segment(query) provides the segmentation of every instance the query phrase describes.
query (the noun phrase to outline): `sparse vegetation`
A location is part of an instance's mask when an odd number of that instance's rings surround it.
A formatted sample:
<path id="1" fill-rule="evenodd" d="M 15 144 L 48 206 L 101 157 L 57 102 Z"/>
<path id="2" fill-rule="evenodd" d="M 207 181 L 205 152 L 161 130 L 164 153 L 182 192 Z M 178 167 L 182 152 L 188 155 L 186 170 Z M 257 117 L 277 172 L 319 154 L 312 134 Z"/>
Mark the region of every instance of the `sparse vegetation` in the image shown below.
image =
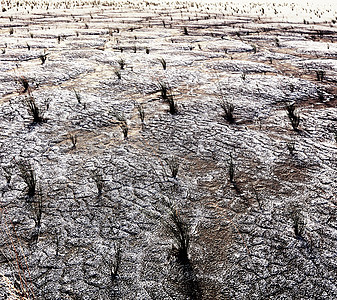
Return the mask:
<path id="1" fill-rule="evenodd" d="M 335 299 L 334 251 L 337 247 L 335 228 L 336 159 L 337 155 L 335 66 L 336 42 L 335 10 L 318 9 L 302 3 L 246 3 L 218 1 L 133 1 L 67 0 L 34 2 L 6 0 L 3 4 L 0 79 L 0 127 L 0 298 L 27 299 L 198 299 L 331 299 Z M 46 54 L 44 62 L 38 57 Z"/>

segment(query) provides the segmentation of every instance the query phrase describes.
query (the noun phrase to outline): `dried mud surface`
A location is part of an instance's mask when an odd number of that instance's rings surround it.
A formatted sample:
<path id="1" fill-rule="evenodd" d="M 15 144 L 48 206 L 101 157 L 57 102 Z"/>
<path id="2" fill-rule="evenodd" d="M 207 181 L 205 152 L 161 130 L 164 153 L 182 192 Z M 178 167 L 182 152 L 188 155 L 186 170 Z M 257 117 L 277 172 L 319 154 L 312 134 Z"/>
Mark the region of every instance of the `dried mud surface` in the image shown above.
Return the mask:
<path id="1" fill-rule="evenodd" d="M 92 3 L 73 7 L 71 2 L 47 7 L 24 3 L 19 7 L 2 4 L 3 10 L 0 16 L 0 196 L 0 299 L 337 299 L 337 221 L 336 217 L 337 165 L 337 110 L 336 106 L 337 56 L 337 26 L 331 20 L 312 22 L 287 22 L 237 11 L 234 6 L 199 5 L 182 2 L 163 4 L 124 1 Z M 171 114 L 159 91 L 160 82 L 170 87 L 177 109 L 177 114 Z M 36 180 L 36 194 L 29 196 L 22 169 L 30 165 Z M 179 259 L 179 227 L 189 236 L 188 259 Z M 35 125 L 25 102 L 32 96 L 45 121 Z M 285 107 L 293 102 L 300 117 L 298 129 L 292 129 Z M 224 117 L 221 101 L 233 104 L 234 123 L 230 124 Z M 140 122 L 139 105 L 145 110 L 145 122 Z M 182 222 L 180 227 L 171 220 L 173 214 Z M 158 59 L 165 59 L 167 66 L 166 71 Z M 21 80 L 27 80 L 29 87 L 25 90 Z M 127 138 L 122 137 L 126 125 L 128 129 Z M 126 67 L 120 69 L 122 59 Z M 173 169 L 179 166 L 176 176 Z"/>

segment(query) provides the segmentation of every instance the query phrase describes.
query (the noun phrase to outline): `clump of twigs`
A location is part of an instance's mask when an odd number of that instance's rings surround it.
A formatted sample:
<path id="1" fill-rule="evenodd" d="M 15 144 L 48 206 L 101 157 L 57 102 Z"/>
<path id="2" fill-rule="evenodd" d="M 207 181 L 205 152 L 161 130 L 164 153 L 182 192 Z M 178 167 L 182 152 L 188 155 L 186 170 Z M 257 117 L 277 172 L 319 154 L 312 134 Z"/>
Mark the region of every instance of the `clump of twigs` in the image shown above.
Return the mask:
<path id="1" fill-rule="evenodd" d="M 142 128 L 144 128 L 145 122 L 145 112 L 142 104 L 138 104 L 137 106 L 137 110 L 139 115 L 140 121 L 141 119 Z"/>
<path id="2" fill-rule="evenodd" d="M 222 115 L 228 123 L 232 124 L 235 121 L 234 118 L 233 114 L 234 110 L 234 106 L 233 104 L 223 100 L 220 101 L 220 106 L 223 110 L 224 113 Z"/>
<path id="3" fill-rule="evenodd" d="M 293 141 L 289 141 L 291 142 L 287 142 L 287 148 L 291 156 L 295 155 L 294 154 L 295 148 L 295 142 Z"/>
<path id="4" fill-rule="evenodd" d="M 33 239 L 36 243 L 37 242 L 39 235 L 41 227 L 41 222 L 43 210 L 43 196 L 41 192 L 40 190 L 40 192 L 36 194 L 36 196 L 32 202 L 31 205 L 34 214 L 35 230 L 35 231 L 33 235 Z"/>
<path id="5" fill-rule="evenodd" d="M 234 108 L 235 108 L 233 104 L 227 101 L 226 98 L 225 92 L 219 83 L 218 88 L 218 92 L 219 104 L 223 111 L 224 112 L 220 115 L 230 124 L 231 124 L 235 122 L 234 115 L 233 116 Z"/>
<path id="6" fill-rule="evenodd" d="M 3 173 L 3 177 L 4 176 L 6 180 L 6 184 L 9 185 L 11 181 L 12 175 L 12 171 L 10 166 L 2 166 Z"/>
<path id="7" fill-rule="evenodd" d="M 163 58 L 159 58 L 158 60 L 161 64 L 163 68 L 163 70 L 166 70 L 167 66 L 167 63 L 165 59 Z"/>
<path id="8" fill-rule="evenodd" d="M 122 253 L 121 248 L 119 242 L 118 244 L 114 244 L 115 252 L 115 254 L 114 259 L 108 262 L 105 261 L 107 265 L 110 272 L 110 276 L 111 282 L 112 284 L 115 280 L 116 281 L 119 271 L 121 262 L 121 255 Z"/>
<path id="9" fill-rule="evenodd" d="M 27 93 L 25 92 L 29 91 L 29 83 L 27 79 L 26 78 L 22 76 L 22 77 L 19 78 L 19 82 L 21 83 L 24 89 L 23 89 L 22 93 Z"/>
<path id="10" fill-rule="evenodd" d="M 299 210 L 300 209 L 296 209 L 291 212 L 291 218 L 293 222 L 293 228 L 295 236 L 303 238 L 304 228 L 305 230 L 305 224 L 304 219 L 302 215 Z"/>
<path id="11" fill-rule="evenodd" d="M 165 83 L 163 82 L 159 82 L 158 85 L 158 91 L 160 91 L 161 95 L 161 99 L 169 104 L 169 111 L 172 115 L 177 114 L 178 110 L 177 106 L 174 99 L 171 88 Z"/>
<path id="12" fill-rule="evenodd" d="M 253 194 L 254 192 L 255 199 L 258 204 L 260 210 L 262 210 L 262 205 L 259 193 L 258 192 L 254 187 L 253 190 Z"/>
<path id="13" fill-rule="evenodd" d="M 121 73 L 121 69 L 116 69 L 115 68 L 114 73 L 120 81 L 121 77 L 122 79 Z"/>
<path id="14" fill-rule="evenodd" d="M 189 35 L 187 27 L 184 27 L 183 30 L 183 34 L 185 35 Z"/>
<path id="15" fill-rule="evenodd" d="M 129 129 L 127 124 L 126 121 L 120 124 L 121 131 L 122 129 L 123 136 L 125 140 L 128 139 L 128 131 Z"/>
<path id="16" fill-rule="evenodd" d="M 69 135 L 68 137 L 72 144 L 72 149 L 76 149 L 77 143 L 77 135 L 75 134 L 69 134 Z"/>
<path id="17" fill-rule="evenodd" d="M 169 112 L 173 115 L 177 114 L 178 111 L 177 106 L 174 100 L 173 95 L 171 95 L 168 97 L 168 101 L 167 99 L 169 106 Z"/>
<path id="18" fill-rule="evenodd" d="M 101 171 L 97 169 L 98 170 L 93 171 L 92 174 L 92 178 L 94 181 L 96 185 L 98 194 L 98 197 L 101 197 L 103 191 L 104 183 L 103 176 Z"/>
<path id="19" fill-rule="evenodd" d="M 122 252 L 120 244 L 120 242 L 116 242 L 115 244 L 114 242 L 114 255 L 113 257 L 107 256 L 109 257 L 103 256 L 102 257 L 103 261 L 106 269 L 109 273 L 111 295 L 112 299 L 116 299 L 119 295 L 120 294 L 118 282 L 118 278 L 119 276 L 122 259 Z"/>
<path id="20" fill-rule="evenodd" d="M 281 47 L 280 42 L 281 41 L 277 38 L 275 38 L 275 44 L 277 47 Z"/>
<path id="21" fill-rule="evenodd" d="M 180 160 L 176 157 L 173 157 L 166 159 L 166 162 L 170 170 L 172 178 L 176 178 L 179 170 L 180 164 Z"/>
<path id="22" fill-rule="evenodd" d="M 113 111 L 112 114 L 116 119 L 119 123 L 119 125 L 122 131 L 125 140 L 126 139 L 128 138 L 128 133 L 129 127 L 128 129 L 127 121 L 124 115 L 125 114 L 121 114 L 116 111 Z"/>
<path id="23" fill-rule="evenodd" d="M 298 131 L 299 121 L 300 123 L 300 118 L 299 114 L 295 112 L 296 106 L 295 108 L 295 104 L 290 104 L 286 106 L 286 110 L 289 118 L 291 122 L 292 128 L 296 131 Z"/>
<path id="24" fill-rule="evenodd" d="M 164 232 L 170 236 L 173 239 L 172 252 L 173 255 L 179 263 L 183 265 L 189 263 L 189 259 L 190 237 L 190 232 L 189 227 L 186 221 L 182 217 L 173 201 L 170 199 L 163 198 L 158 201 L 155 209 L 155 213 L 151 216 L 160 220 L 164 227 Z"/>
<path id="25" fill-rule="evenodd" d="M 45 122 L 47 120 L 43 117 L 43 113 L 44 113 L 41 109 L 36 103 L 35 99 L 30 93 L 24 100 L 24 104 L 26 105 L 28 112 L 33 119 L 33 123 L 37 124 Z M 48 104 L 47 107 L 48 109 Z"/>
<path id="26" fill-rule="evenodd" d="M 27 186 L 27 196 L 30 198 L 34 197 L 36 193 L 37 185 L 36 175 L 34 170 L 30 163 L 27 161 L 21 161 L 17 163 L 17 165 L 19 170 L 19 174 L 18 174 L 23 180 Z"/>
<path id="27" fill-rule="evenodd" d="M 166 224 L 174 239 L 175 243 L 173 246 L 173 252 L 178 262 L 183 265 L 189 264 L 189 254 L 188 256 L 190 245 L 190 233 L 189 228 L 187 224 L 178 211 L 178 210 L 171 206 L 169 216 L 168 223 Z"/>
<path id="28" fill-rule="evenodd" d="M 321 101 L 325 100 L 324 92 L 322 90 L 318 89 L 317 91 L 318 99 Z"/>
<path id="29" fill-rule="evenodd" d="M 162 206 L 158 212 L 158 216 L 164 227 L 164 231 L 173 239 L 172 248 L 170 252 L 169 257 L 174 259 L 182 273 L 182 284 L 183 284 L 187 299 L 201 299 L 201 291 L 197 280 L 189 257 L 190 247 L 191 233 L 189 225 L 176 206 L 171 200 L 162 200 L 160 204 Z"/>
<path id="30" fill-rule="evenodd" d="M 166 83 L 164 82 L 158 82 L 158 91 L 160 92 L 162 100 L 164 100 L 164 101 L 168 99 L 168 97 L 170 89 Z"/>
<path id="31" fill-rule="evenodd" d="M 321 70 L 316 70 L 315 73 L 316 71 L 316 75 L 317 81 L 321 81 L 321 83 L 324 79 L 325 75 L 325 71 Z"/>
<path id="32" fill-rule="evenodd" d="M 233 161 L 232 154 L 230 153 L 229 165 L 228 169 L 229 179 L 230 183 L 235 184 L 235 180 L 234 176 L 235 174 L 235 169 L 234 169 L 235 167 Z"/>
<path id="33" fill-rule="evenodd" d="M 79 105 L 80 104 L 81 104 L 82 97 L 81 96 L 79 92 L 77 92 L 74 88 L 73 90 L 75 94 L 76 99 Z"/>
<path id="34" fill-rule="evenodd" d="M 337 128 L 335 126 L 331 125 L 329 127 L 328 125 L 328 130 L 333 136 L 335 142 L 337 143 Z"/>
<path id="35" fill-rule="evenodd" d="M 45 63 L 47 59 L 47 55 L 49 54 L 41 54 L 39 57 L 41 61 L 41 65 L 45 64 Z"/>
<path id="36" fill-rule="evenodd" d="M 125 60 L 121 58 L 121 59 L 118 60 L 118 64 L 119 64 L 121 70 L 123 70 L 125 68 L 126 64 Z"/>

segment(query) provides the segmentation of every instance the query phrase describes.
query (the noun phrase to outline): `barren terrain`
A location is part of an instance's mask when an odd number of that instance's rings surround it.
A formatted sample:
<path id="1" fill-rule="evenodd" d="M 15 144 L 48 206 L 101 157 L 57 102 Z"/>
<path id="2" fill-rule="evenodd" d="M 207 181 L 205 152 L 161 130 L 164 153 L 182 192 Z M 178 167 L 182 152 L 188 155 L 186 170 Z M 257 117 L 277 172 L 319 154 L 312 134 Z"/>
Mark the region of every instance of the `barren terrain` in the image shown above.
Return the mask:
<path id="1" fill-rule="evenodd" d="M 337 299 L 337 197 L 337 20 L 336 6 L 313 8 L 303 5 L 211 3 L 176 1 L 19 1 L 1 1 L 0 27 L 0 299 Z"/>

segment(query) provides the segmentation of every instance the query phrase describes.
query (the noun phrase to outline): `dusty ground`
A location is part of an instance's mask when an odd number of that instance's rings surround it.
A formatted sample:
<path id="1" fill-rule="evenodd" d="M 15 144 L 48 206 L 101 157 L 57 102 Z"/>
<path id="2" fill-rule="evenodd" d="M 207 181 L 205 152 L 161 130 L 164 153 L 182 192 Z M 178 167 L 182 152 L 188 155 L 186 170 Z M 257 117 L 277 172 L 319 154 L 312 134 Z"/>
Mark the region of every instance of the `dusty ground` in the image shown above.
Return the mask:
<path id="1" fill-rule="evenodd" d="M 0 24 L 0 150 L 0 229 L 0 299 L 20 299 L 10 293 L 33 299 L 337 299 L 337 222 L 336 218 L 337 124 L 336 92 L 337 72 L 337 40 L 336 11 L 295 6 L 264 6 L 206 5 L 177 2 L 167 4 L 89 1 L 76 7 L 73 2 L 46 5 L 20 1 L 11 5 L 2 1 Z M 168 100 L 161 97 L 160 84 L 168 86 L 177 111 L 170 114 Z M 293 129 L 285 107 L 294 105 L 301 121 Z M 34 122 L 26 100 L 30 98 L 38 108 L 43 122 Z M 233 123 L 226 120 L 221 103 L 233 106 Z M 29 179 L 36 179 L 36 187 L 29 192 Z M 138 108 L 143 107 L 145 119 L 142 124 Z M 184 258 L 178 255 L 183 245 L 187 245 Z M 158 59 L 164 59 L 167 65 L 166 71 Z"/>

